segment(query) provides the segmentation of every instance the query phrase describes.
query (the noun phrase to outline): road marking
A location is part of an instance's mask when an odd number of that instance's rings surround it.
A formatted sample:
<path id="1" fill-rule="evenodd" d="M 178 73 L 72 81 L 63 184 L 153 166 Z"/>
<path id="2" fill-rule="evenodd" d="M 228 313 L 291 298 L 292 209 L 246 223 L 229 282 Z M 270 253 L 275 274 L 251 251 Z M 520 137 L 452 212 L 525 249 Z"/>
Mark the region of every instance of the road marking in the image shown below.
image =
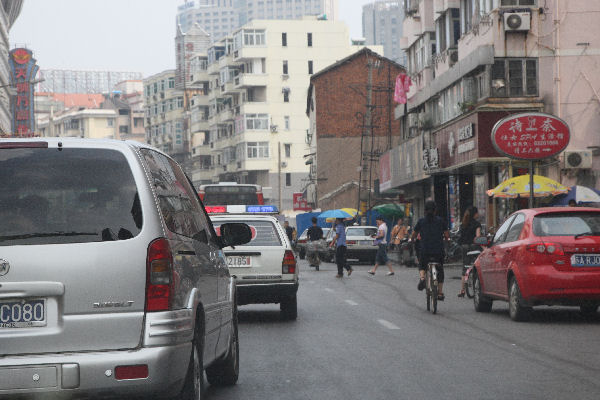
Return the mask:
<path id="1" fill-rule="evenodd" d="M 359 304 L 351 300 L 346 300 L 344 301 L 350 305 L 355 306 Z"/>
<path id="2" fill-rule="evenodd" d="M 332 293 L 334 292 L 334 290 L 330 288 L 325 288 L 325 291 Z"/>
<path id="3" fill-rule="evenodd" d="M 401 328 L 396 325 L 388 321 L 381 319 L 379 319 L 378 322 L 385 327 L 392 330 L 398 330 Z"/>

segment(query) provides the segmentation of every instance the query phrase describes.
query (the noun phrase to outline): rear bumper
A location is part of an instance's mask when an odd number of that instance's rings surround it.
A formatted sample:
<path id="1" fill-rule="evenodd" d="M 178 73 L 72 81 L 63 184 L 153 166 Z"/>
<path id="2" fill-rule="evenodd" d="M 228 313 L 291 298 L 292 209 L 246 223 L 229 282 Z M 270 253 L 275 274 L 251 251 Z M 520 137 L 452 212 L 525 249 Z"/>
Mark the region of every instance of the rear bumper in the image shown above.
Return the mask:
<path id="1" fill-rule="evenodd" d="M 347 247 L 347 258 L 355 259 L 356 258 L 361 259 L 370 258 L 374 259 L 377 253 L 378 246 L 366 245 L 351 245 Z"/>
<path id="2" fill-rule="evenodd" d="M 237 284 L 237 300 L 239 305 L 251 304 L 280 303 L 283 298 L 294 296 L 297 292 L 300 283 L 297 282 L 265 283 Z"/>
<path id="3" fill-rule="evenodd" d="M 526 272 L 517 277 L 523 299 L 531 305 L 578 305 L 592 302 L 596 302 L 600 303 L 600 268 L 593 270 L 562 271 L 558 270 L 552 265 L 543 265 L 529 268 Z"/>
<path id="4" fill-rule="evenodd" d="M 181 390 L 187 371 L 191 348 L 191 342 L 177 345 L 118 351 L 12 356 L 0 357 L 0 399 L 16 400 L 22 397 L 48 398 L 57 399 L 64 398 L 75 399 L 90 396 L 102 398 L 153 395 L 176 395 Z M 131 366 L 134 365 L 148 365 L 148 378 L 128 380 L 116 380 L 114 371 L 116 366 Z"/>

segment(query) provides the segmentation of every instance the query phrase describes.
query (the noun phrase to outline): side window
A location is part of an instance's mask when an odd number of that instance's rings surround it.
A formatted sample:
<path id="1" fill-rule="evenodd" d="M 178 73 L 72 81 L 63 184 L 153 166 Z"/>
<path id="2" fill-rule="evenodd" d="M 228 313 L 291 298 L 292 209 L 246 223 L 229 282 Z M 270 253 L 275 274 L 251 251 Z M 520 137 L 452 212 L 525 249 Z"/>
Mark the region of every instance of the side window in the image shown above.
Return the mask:
<path id="1" fill-rule="evenodd" d="M 506 243 L 518 240 L 522 230 L 525 220 L 524 214 L 517 214 L 514 219 L 512 224 L 504 240 L 505 244 Z"/>
<path id="2" fill-rule="evenodd" d="M 167 157 L 157 152 L 143 148 L 141 152 L 146 162 L 151 175 L 152 182 L 156 191 L 162 216 L 167 227 L 172 232 L 188 237 L 192 237 L 203 230 L 208 234 L 202 222 L 201 218 L 202 210 L 198 199 L 184 174 L 176 163 Z"/>
<path id="3" fill-rule="evenodd" d="M 496 245 L 504 242 L 504 238 L 514 218 L 514 216 L 512 216 L 503 223 L 497 231 L 494 237 L 493 241 L 493 245 Z"/>

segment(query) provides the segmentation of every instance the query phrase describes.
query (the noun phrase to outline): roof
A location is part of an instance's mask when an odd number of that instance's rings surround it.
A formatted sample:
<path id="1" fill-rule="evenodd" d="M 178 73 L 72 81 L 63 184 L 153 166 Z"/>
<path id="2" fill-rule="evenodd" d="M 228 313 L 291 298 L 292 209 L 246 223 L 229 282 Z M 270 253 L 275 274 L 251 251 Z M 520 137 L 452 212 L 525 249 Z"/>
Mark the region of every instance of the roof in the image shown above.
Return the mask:
<path id="1" fill-rule="evenodd" d="M 81 107 L 90 108 L 100 108 L 101 104 L 104 100 L 104 96 L 101 94 L 92 94 L 70 93 L 61 93 L 43 92 L 39 92 L 34 94 L 36 96 L 45 97 L 49 97 L 53 100 L 58 102 L 62 102 L 65 106 L 65 108 Z"/>

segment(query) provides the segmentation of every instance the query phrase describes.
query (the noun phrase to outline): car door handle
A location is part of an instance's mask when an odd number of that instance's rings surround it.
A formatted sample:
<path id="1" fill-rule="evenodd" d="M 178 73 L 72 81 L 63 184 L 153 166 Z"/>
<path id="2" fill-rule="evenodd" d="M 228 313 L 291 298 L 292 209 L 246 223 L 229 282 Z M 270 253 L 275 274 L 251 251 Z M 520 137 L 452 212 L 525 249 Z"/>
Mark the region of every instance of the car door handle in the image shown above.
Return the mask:
<path id="1" fill-rule="evenodd" d="M 176 254 L 183 255 L 196 255 L 196 252 L 194 251 L 185 250 L 181 250 Z"/>

